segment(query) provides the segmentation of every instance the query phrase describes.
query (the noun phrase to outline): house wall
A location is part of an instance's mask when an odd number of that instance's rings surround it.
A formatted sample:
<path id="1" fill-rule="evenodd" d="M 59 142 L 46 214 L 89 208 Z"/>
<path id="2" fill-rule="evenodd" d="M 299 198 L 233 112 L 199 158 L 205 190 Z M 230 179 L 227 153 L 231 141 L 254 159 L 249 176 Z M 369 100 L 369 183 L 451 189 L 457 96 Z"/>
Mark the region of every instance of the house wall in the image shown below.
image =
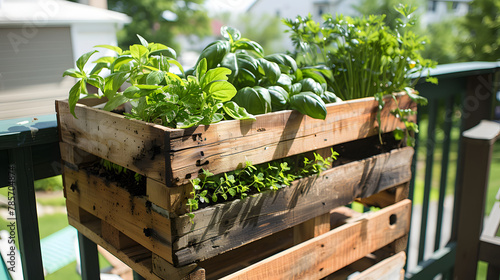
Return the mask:
<path id="1" fill-rule="evenodd" d="M 22 36 L 27 34 L 25 27 L 0 27 L 0 119 L 6 119 L 49 114 L 54 112 L 54 99 L 67 98 L 68 92 L 74 82 L 74 78 L 63 78 L 62 73 L 67 69 L 73 67 L 74 63 L 70 31 L 70 27 L 48 27 L 38 28 L 33 36 Z"/>

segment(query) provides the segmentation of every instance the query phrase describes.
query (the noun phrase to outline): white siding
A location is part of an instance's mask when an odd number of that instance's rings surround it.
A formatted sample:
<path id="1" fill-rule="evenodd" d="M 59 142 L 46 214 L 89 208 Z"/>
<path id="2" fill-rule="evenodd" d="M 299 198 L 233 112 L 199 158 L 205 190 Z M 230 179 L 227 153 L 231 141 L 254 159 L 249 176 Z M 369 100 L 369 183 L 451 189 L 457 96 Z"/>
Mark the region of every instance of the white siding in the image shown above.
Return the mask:
<path id="1" fill-rule="evenodd" d="M 6 119 L 49 114 L 54 113 L 54 100 L 67 98 L 68 92 L 74 82 L 73 78 L 62 78 L 62 74 L 66 69 L 74 67 L 74 63 L 70 31 L 70 27 L 36 27 L 31 36 L 26 36 L 26 27 L 0 27 L 0 119 Z"/>

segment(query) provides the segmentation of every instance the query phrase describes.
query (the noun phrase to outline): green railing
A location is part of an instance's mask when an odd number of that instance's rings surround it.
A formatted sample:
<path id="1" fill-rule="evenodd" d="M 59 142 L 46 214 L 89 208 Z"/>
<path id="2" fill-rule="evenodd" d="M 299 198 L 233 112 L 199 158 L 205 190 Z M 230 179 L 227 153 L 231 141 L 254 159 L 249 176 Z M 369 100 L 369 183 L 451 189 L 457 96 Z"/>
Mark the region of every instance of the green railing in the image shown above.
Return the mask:
<path id="1" fill-rule="evenodd" d="M 407 279 L 431 279 L 440 273 L 444 279 L 452 279 L 457 243 L 458 209 L 457 204 L 461 195 L 460 190 L 464 182 L 458 174 L 463 174 L 466 162 L 462 156 L 463 140 L 461 136 L 463 132 L 477 125 L 482 120 L 492 119 L 495 103 L 497 76 L 500 64 L 495 62 L 470 62 L 444 65 L 432 70 L 431 75 L 439 79 L 439 84 L 435 85 L 424 82 L 417 84 L 416 89 L 429 100 L 428 106 L 419 108 L 418 121 L 422 129 L 417 137 L 416 151 L 413 166 L 413 177 L 410 188 L 410 198 L 415 201 L 414 209 L 421 208 L 419 220 L 413 219 L 408 254 Z M 435 224 L 429 224 L 429 211 L 430 203 L 438 203 Z M 443 218 L 446 209 L 452 213 L 452 219 L 448 226 L 443 226 Z M 453 209 L 447 209 L 444 204 L 447 195 L 452 195 L 454 203 Z M 436 230 L 435 235 L 428 239 L 428 232 L 433 226 Z M 449 237 L 444 239 L 444 230 L 449 231 Z M 432 189 L 436 190 L 434 196 L 430 196 Z M 418 239 L 412 237 L 417 233 Z M 424 163 L 422 168 L 420 163 Z"/>
<path id="2" fill-rule="evenodd" d="M 474 63 L 442 65 L 432 71 L 432 75 L 439 78 L 439 85 L 434 85 L 423 82 L 417 85 L 417 89 L 421 94 L 429 99 L 429 106 L 419 108 L 419 121 L 423 130 L 417 138 L 417 143 L 413 170 L 415 175 L 411 185 L 410 198 L 422 200 L 421 204 L 422 208 L 420 234 L 416 247 L 411 242 L 408 251 L 410 263 L 414 254 L 418 265 L 408 266 L 407 278 L 416 279 L 430 279 L 437 274 L 443 274 L 444 278 L 451 278 L 456 252 L 456 221 L 451 225 L 452 231 L 450 239 L 441 246 L 443 230 L 451 227 L 443 227 L 444 201 L 447 191 L 455 194 L 455 202 L 460 194 L 455 191 L 455 186 L 461 186 L 462 182 L 449 180 L 450 174 L 461 174 L 464 168 L 462 160 L 453 158 L 462 154 L 460 136 L 462 132 L 476 125 L 481 119 L 491 119 L 495 93 L 494 88 L 495 75 L 500 65 L 496 63 Z M 0 121 L 0 186 L 14 186 L 12 195 L 15 205 L 16 228 L 18 232 L 20 254 L 25 279 L 43 279 L 43 275 L 34 190 L 34 180 L 61 174 L 56 117 L 51 115 L 32 118 Z M 98 279 L 99 271 L 96 245 L 82 235 L 79 235 L 82 272 L 82 279 Z M 435 226 L 437 230 L 435 236 L 429 241 L 425 234 L 429 227 L 428 222 L 429 204 L 431 200 L 431 188 L 437 184 L 438 193 L 438 212 Z M 425 247 L 428 242 L 434 242 L 432 249 L 426 254 Z M 439 180 L 433 180 L 434 171 L 439 171 Z M 420 169 L 420 162 L 425 162 L 425 167 Z M 454 221 L 459 217 L 454 210 Z M 139 275 L 134 274 L 134 279 L 141 279 Z M 435 160 L 438 153 L 441 160 Z"/>

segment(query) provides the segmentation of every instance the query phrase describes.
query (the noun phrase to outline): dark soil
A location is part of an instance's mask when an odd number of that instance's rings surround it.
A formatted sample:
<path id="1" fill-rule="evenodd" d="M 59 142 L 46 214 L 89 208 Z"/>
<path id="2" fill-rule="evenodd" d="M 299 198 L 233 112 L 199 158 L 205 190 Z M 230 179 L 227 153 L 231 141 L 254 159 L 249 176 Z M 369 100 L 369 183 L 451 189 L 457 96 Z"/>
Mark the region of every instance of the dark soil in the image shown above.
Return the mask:
<path id="1" fill-rule="evenodd" d="M 142 196 L 146 195 L 146 177 L 142 176 L 138 182 L 135 178 L 135 172 L 128 170 L 122 172 L 118 174 L 113 170 L 108 170 L 101 165 L 100 162 L 97 162 L 92 165 L 87 167 L 86 170 L 89 174 L 103 178 L 105 178 L 106 182 L 112 182 L 125 189 L 133 196 Z"/>

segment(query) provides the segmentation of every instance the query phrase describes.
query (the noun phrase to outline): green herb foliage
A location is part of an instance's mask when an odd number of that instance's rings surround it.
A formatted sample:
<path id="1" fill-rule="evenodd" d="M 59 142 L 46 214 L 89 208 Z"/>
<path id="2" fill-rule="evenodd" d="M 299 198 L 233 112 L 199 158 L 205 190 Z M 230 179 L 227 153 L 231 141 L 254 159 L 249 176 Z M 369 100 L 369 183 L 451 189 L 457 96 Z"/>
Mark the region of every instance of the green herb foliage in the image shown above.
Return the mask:
<path id="1" fill-rule="evenodd" d="M 384 15 L 351 18 L 341 15 L 333 16 L 325 13 L 323 25 L 314 21 L 310 16 L 293 19 L 287 19 L 283 21 L 289 28 L 292 40 L 296 48 L 297 61 L 303 67 L 315 67 L 319 69 L 318 65 L 323 65 L 332 72 L 315 70 L 324 77 L 330 89 L 337 95 L 346 100 L 373 96 L 378 93 L 391 93 L 402 90 L 414 84 L 416 80 L 412 81 L 411 74 L 418 73 L 436 65 L 434 61 L 423 59 L 420 53 L 424 48 L 426 38 L 417 35 L 409 28 L 415 25 L 413 14 L 417 9 L 402 5 L 395 9 L 402 15 L 404 19 L 396 18 L 396 27 L 392 29 L 384 23 Z"/>
<path id="2" fill-rule="evenodd" d="M 201 203 L 206 204 L 215 203 L 228 200 L 232 198 L 239 198 L 243 199 L 251 193 L 275 190 L 288 186 L 295 180 L 309 176 L 318 175 L 323 171 L 331 167 L 333 161 L 337 158 L 338 154 L 332 150 L 331 156 L 324 158 L 321 155 L 314 153 L 314 159 L 311 160 L 304 156 L 277 160 L 253 166 L 250 162 L 246 162 L 245 167 L 231 172 L 215 175 L 206 170 L 197 178 L 190 180 L 193 187 L 191 197 L 188 201 L 189 211 L 192 212 L 198 209 Z M 195 217 L 191 212 L 190 217 Z"/>
<path id="3" fill-rule="evenodd" d="M 289 109 L 295 109 L 314 118 L 324 119 L 326 115 L 326 103 L 341 101 L 333 93 L 326 90 L 326 80 L 321 76 L 317 75 L 311 70 L 302 71 L 298 69 L 296 61 L 288 55 L 280 53 L 265 56 L 264 51 L 258 43 L 242 37 L 240 32 L 236 29 L 224 26 L 220 29 L 223 38 L 208 45 L 201 53 L 198 64 L 204 59 L 209 60 L 208 69 L 219 66 L 231 69 L 232 72 L 228 80 L 239 90 L 232 100 L 252 114 L 262 114 L 274 111 Z M 320 98 L 293 98 L 294 95 L 305 92 L 315 94 Z M 311 112 L 310 108 L 319 108 L 318 112 Z"/>
<path id="4" fill-rule="evenodd" d="M 380 112 L 384 105 L 383 95 L 405 90 L 411 98 L 420 104 L 427 104 L 425 98 L 418 96 L 408 89 L 416 83 L 418 79 L 411 80 L 413 76 L 420 74 L 436 65 L 434 61 L 423 58 L 420 53 L 424 49 L 425 38 L 417 35 L 410 29 L 415 25 L 414 14 L 416 8 L 411 8 L 406 5 L 400 5 L 395 9 L 403 18 L 395 18 L 395 29 L 384 23 L 385 15 L 374 15 L 367 17 L 352 18 L 341 15 L 334 16 L 325 14 L 323 24 L 314 21 L 311 17 L 298 17 L 294 20 L 286 19 L 282 21 L 288 26 L 291 38 L 295 46 L 297 60 L 304 75 L 312 76 L 317 80 L 325 79 L 328 89 L 345 100 L 374 96 L 379 103 L 379 111 L 376 119 L 380 123 Z M 406 132 L 395 130 L 395 137 L 400 140 L 407 139 L 407 144 L 413 144 L 412 132 L 418 131 L 417 125 L 408 121 L 408 116 L 414 113 L 409 110 L 403 110 L 397 109 L 393 114 L 406 124 Z M 437 83 L 436 79 L 428 78 L 432 82 Z M 380 135 L 384 132 L 379 130 Z"/>
<path id="5" fill-rule="evenodd" d="M 108 100 L 103 109 L 110 111 L 127 102 L 133 106 L 127 117 L 157 123 L 170 127 L 186 128 L 196 125 L 203 124 L 207 125 L 227 118 L 242 119 L 255 119 L 245 109 L 230 101 L 236 93 L 234 86 L 227 81 L 232 70 L 222 67 L 217 67 L 213 69 L 207 69 L 207 60 L 202 58 L 194 75 L 183 78 L 171 71 L 171 66 L 176 65 L 180 71 L 184 72 L 182 66 L 175 60 L 176 54 L 174 50 L 162 44 L 150 43 L 138 36 L 142 44 L 131 45 L 128 51 L 114 46 L 104 45 L 95 46 L 114 50 L 118 56 L 112 57 L 103 57 L 95 61 L 96 65 L 88 74 L 84 70 L 84 66 L 96 51 L 92 51 L 85 54 L 77 60 L 77 69 L 69 69 L 63 75 L 80 79 L 70 91 L 69 102 L 71 113 L 76 117 L 74 109 L 78 100 L 82 94 L 87 98 L 98 98 L 102 96 L 88 93 L 86 87 L 87 83 L 98 88 Z M 98 75 L 103 69 L 107 69 L 110 73 L 105 79 Z M 131 84 L 122 93 L 120 89 L 127 83 Z"/>

